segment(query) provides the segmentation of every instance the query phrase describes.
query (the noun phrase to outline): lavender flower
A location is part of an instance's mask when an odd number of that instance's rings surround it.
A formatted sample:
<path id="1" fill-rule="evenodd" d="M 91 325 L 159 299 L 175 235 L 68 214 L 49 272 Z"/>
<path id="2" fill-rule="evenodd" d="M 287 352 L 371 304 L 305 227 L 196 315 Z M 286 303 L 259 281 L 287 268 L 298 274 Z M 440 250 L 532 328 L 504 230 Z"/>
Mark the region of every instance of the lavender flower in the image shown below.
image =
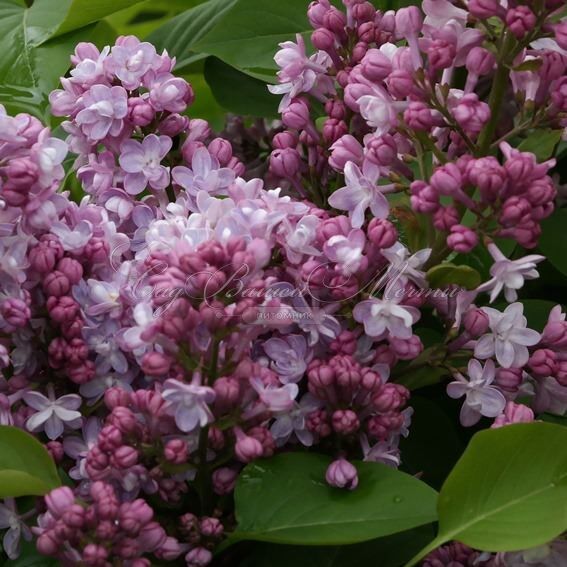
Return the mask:
<path id="1" fill-rule="evenodd" d="M 162 396 L 169 404 L 170 411 L 173 413 L 176 423 L 180 430 L 184 432 L 190 432 L 198 426 L 203 427 L 213 420 L 213 416 L 209 407 L 215 399 L 215 391 L 211 388 L 196 383 L 192 384 L 181 383 L 177 380 L 169 379 L 165 381 Z"/>

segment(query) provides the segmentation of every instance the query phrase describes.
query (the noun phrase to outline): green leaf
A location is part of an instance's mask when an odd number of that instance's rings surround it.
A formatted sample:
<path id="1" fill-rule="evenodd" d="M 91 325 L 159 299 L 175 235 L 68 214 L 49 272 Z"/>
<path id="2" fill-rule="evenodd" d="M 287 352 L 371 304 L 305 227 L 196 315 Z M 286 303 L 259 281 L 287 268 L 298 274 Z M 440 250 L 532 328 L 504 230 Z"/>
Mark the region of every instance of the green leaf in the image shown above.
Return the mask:
<path id="1" fill-rule="evenodd" d="M 542 222 L 542 233 L 539 243 L 539 247 L 542 252 L 558 271 L 567 276 L 567 255 L 565 252 L 565 238 L 567 227 L 567 209 L 563 208 L 557 210 L 547 219 Z"/>
<path id="2" fill-rule="evenodd" d="M 61 484 L 53 461 L 43 445 L 32 436 L 19 428 L 8 426 L 0 426 L 0 498 L 11 497 L 17 497 L 27 495 L 42 495 L 55 488 Z"/>
<path id="3" fill-rule="evenodd" d="M 339 545 L 360 542 L 392 534 L 432 522 L 436 517 L 435 510 L 436 492 L 418 479 L 378 463 L 356 463 L 359 476 L 359 485 L 353 492 L 330 487 L 325 483 L 325 473 L 330 461 L 328 457 L 316 454 L 288 453 L 248 465 L 240 476 L 235 493 L 236 514 L 238 526 L 232 540 L 248 539 L 280 543 L 307 545 Z"/>
<path id="4" fill-rule="evenodd" d="M 204 76 L 217 102 L 227 110 L 236 114 L 265 117 L 276 117 L 278 114 L 277 110 L 280 97 L 273 96 L 267 89 L 266 83 L 250 76 L 226 64 L 216 57 L 208 57 L 205 62 L 204 71 Z"/>
<path id="5" fill-rule="evenodd" d="M 480 285 L 481 281 L 480 274 L 472 267 L 465 265 L 457 265 L 450 263 L 444 263 L 431 268 L 427 273 L 427 279 L 431 287 L 435 289 L 443 289 L 450 285 L 454 284 L 469 290 L 474 289 Z"/>
<path id="6" fill-rule="evenodd" d="M 263 543 L 256 544 L 243 562 L 241 567 L 338 567 L 370 565 L 375 565 L 381 567 L 398 567 L 433 538 L 433 525 L 425 525 L 410 530 L 362 543 L 339 547 L 317 546 L 294 546 Z"/>
<path id="7" fill-rule="evenodd" d="M 172 19 L 149 35 L 147 41 L 151 42 L 159 49 L 166 49 L 169 54 L 177 58 L 176 72 L 180 71 L 193 62 L 204 57 L 194 49 L 195 43 L 205 36 L 226 13 L 233 7 L 237 0 L 210 0 L 186 11 Z"/>
<path id="8" fill-rule="evenodd" d="M 60 564 L 58 560 L 46 557 L 45 555 L 41 555 L 37 550 L 34 542 L 28 542 L 22 539 L 21 542 L 21 549 L 19 557 L 16 559 L 7 561 L 3 564 L 7 567 L 59 567 Z"/>
<path id="9" fill-rule="evenodd" d="M 447 479 L 440 493 L 438 505 L 439 533 L 436 539 L 408 563 L 408 567 L 415 564 L 429 552 L 445 542 L 456 540 L 474 548 L 489 551 L 514 551 L 543 545 L 567 530 L 567 429 L 551 423 L 534 422 L 481 431 L 474 436 L 469 446 Z"/>
<path id="10" fill-rule="evenodd" d="M 49 92 L 57 86 L 60 76 L 64 74 L 70 65 L 70 55 L 78 41 L 86 40 L 84 26 L 138 0 L 100 0 L 96 2 L 89 0 L 37 0 L 28 8 L 15 0 L 0 0 L 0 51 L 2 55 L 0 62 L 0 99 L 11 113 L 26 111 L 46 120 L 44 112 Z"/>
<path id="11" fill-rule="evenodd" d="M 215 56 L 227 63 L 240 69 L 275 69 L 274 55 L 278 48 L 278 43 L 290 40 L 294 41 L 297 33 L 311 33 L 312 29 L 307 19 L 305 0 L 266 1 L 262 0 L 238 0 L 229 3 L 222 1 L 231 5 L 215 23 L 214 27 L 196 43 L 193 46 L 193 50 Z"/>
<path id="12" fill-rule="evenodd" d="M 563 130 L 542 129 L 531 132 L 527 138 L 519 144 L 518 149 L 522 151 L 534 153 L 540 162 L 551 158 L 554 154 L 555 147 L 560 142 Z"/>

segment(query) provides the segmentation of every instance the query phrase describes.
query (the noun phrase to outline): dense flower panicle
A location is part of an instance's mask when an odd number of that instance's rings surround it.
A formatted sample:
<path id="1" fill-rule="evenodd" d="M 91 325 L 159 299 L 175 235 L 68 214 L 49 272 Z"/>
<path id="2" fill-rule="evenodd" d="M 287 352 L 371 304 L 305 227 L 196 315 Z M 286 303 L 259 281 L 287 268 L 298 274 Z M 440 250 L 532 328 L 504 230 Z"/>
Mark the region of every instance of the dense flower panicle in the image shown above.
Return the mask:
<path id="1" fill-rule="evenodd" d="M 303 446 L 330 456 L 326 482 L 337 489 L 355 490 L 359 483 L 355 460 L 403 466 L 403 438 L 411 434 L 412 403 L 407 378 L 429 364 L 449 376 L 448 397 L 462 399 L 461 424 L 500 427 L 534 420 L 543 412 L 562 414 L 567 410 L 567 324 L 560 306 L 554 307 L 542 332 L 533 330 L 517 297 L 526 281 L 537 278 L 540 254 L 506 256 L 502 238 L 529 249 L 537 245 L 542 223 L 554 211 L 557 187 L 549 172 L 556 164 L 514 147 L 527 117 L 531 128 L 565 128 L 565 22 L 548 25 L 554 2 L 536 7 L 472 0 L 467 8 L 442 0 L 383 13 L 367 2 L 344 0 L 344 11 L 324 0 L 315 0 L 308 8 L 313 56 L 302 35 L 281 44 L 276 56 L 279 84 L 269 87 L 280 99 L 281 123 L 246 128 L 241 118 L 231 118 L 222 139 L 204 121 L 184 115 L 194 99 L 191 85 L 175 75 L 175 59 L 130 35 L 103 49 L 81 42 L 71 57 L 73 68 L 50 97 L 52 114 L 62 117 L 66 141 L 55 138 L 37 119 L 23 113 L 12 118 L 0 106 L 0 423 L 23 428 L 40 439 L 74 484 L 50 492 L 36 508 L 22 515 L 13 500 L 0 505 L 0 527 L 7 556 L 17 558 L 20 537 L 36 536 L 38 551 L 66 565 L 145 567 L 164 560 L 204 567 L 212 562 L 215 548 L 235 525 L 231 496 L 245 464 Z M 485 247 L 492 261 L 489 279 L 474 289 L 429 289 L 430 267 Z M 431 553 L 424 565 L 506 565 L 504 555 L 483 554 L 453 542 Z M 501 109 L 484 95 L 503 59 L 515 66 L 501 88 L 511 95 Z M 62 186 L 68 152 L 86 197 L 75 203 Z M 436 316 L 447 335 L 431 348 L 424 324 Z M 499 53 L 486 29 L 507 34 L 506 53 Z M 511 304 L 504 308 L 486 307 L 502 297 Z M 259 158 L 270 142 L 268 168 Z M 552 544 L 547 551 L 553 559 L 562 545 Z"/>

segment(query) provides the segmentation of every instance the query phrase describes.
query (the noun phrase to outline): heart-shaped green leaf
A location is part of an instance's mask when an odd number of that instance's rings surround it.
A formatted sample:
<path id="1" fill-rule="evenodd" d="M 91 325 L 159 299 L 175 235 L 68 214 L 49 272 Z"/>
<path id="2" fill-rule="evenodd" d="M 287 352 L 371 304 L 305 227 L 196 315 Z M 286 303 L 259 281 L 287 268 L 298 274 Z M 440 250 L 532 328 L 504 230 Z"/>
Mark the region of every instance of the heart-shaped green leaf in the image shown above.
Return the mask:
<path id="1" fill-rule="evenodd" d="M 27 495 L 42 495 L 55 488 L 61 484 L 53 461 L 43 445 L 32 436 L 19 428 L 8 426 L 0 426 L 0 498 L 11 497 L 17 497 Z"/>
<path id="2" fill-rule="evenodd" d="M 288 453 L 248 465 L 239 478 L 235 495 L 238 526 L 232 541 L 248 539 L 278 543 L 302 545 L 339 545 L 360 542 L 392 534 L 435 521 L 436 492 L 426 484 L 411 476 L 381 464 L 365 462 L 356 464 L 359 476 L 359 486 L 352 491 L 329 487 L 325 481 L 325 471 L 331 461 L 327 456 L 313 454 Z"/>

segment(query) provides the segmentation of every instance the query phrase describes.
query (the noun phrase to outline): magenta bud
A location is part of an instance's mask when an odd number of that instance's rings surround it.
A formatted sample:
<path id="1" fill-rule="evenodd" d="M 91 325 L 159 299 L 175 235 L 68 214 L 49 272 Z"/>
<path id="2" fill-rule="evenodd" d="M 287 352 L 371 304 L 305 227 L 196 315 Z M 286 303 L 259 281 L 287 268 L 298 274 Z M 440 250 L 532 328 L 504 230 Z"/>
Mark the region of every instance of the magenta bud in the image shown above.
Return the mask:
<path id="1" fill-rule="evenodd" d="M 414 6 L 411 6 L 399 9 L 395 14 L 395 28 L 397 36 L 406 38 L 417 35 L 421 30 L 423 22 L 422 14 L 418 7 Z"/>
<path id="2" fill-rule="evenodd" d="M 189 126 L 189 118 L 176 113 L 171 114 L 159 123 L 158 128 L 160 134 L 165 135 L 170 137 L 174 137 L 186 131 Z"/>
<path id="3" fill-rule="evenodd" d="M 484 48 L 476 46 L 472 48 L 469 52 L 466 58 L 466 67 L 469 72 L 477 76 L 482 76 L 487 75 L 493 71 L 496 62 L 495 57 L 491 52 Z"/>
<path id="4" fill-rule="evenodd" d="M 230 494 L 234 488 L 239 474 L 237 470 L 226 467 L 221 467 L 213 472 L 212 476 L 213 488 L 215 493 L 220 496 Z"/>
<path id="5" fill-rule="evenodd" d="M 211 562 L 213 557 L 212 553 L 207 549 L 203 547 L 197 547 L 192 549 L 185 555 L 185 559 L 187 567 L 204 567 L 208 566 Z"/>
<path id="6" fill-rule="evenodd" d="M 172 363 L 171 357 L 163 353 L 160 353 L 156 351 L 152 351 L 145 354 L 142 359 L 141 369 L 146 375 L 153 377 L 162 377 L 168 374 Z"/>
<path id="7" fill-rule="evenodd" d="M 478 245 L 478 234 L 471 229 L 463 225 L 458 224 L 451 227 L 450 235 L 447 238 L 447 244 L 451 249 L 461 253 L 468 253 Z"/>
<path id="8" fill-rule="evenodd" d="M 136 126 L 142 126 L 140 127 L 148 126 L 153 120 L 155 116 L 155 111 L 151 105 L 147 100 L 140 97 L 128 98 L 128 119 Z"/>
<path id="9" fill-rule="evenodd" d="M 333 487 L 340 488 L 345 488 L 349 490 L 354 490 L 358 484 L 358 477 L 356 468 L 346 460 L 341 458 L 332 462 L 327 469 L 325 477 L 328 484 Z"/>
<path id="10" fill-rule="evenodd" d="M 398 238 L 398 234 L 394 225 L 389 221 L 385 219 L 381 219 L 373 218 L 368 225 L 367 235 L 370 242 L 378 248 L 382 249 L 389 248 L 394 245 Z"/>
<path id="11" fill-rule="evenodd" d="M 292 133 L 288 131 L 277 133 L 272 140 L 272 144 L 275 149 L 294 148 L 297 146 L 298 142 L 297 136 Z"/>
<path id="12" fill-rule="evenodd" d="M 495 16 L 503 16 L 504 11 L 498 0 L 470 0 L 469 2 L 468 9 L 472 15 L 480 19 L 488 19 Z"/>
<path id="13" fill-rule="evenodd" d="M 496 418 L 491 428 L 496 428 L 516 423 L 528 423 L 534 421 L 535 417 L 534 412 L 528 407 L 522 404 L 518 404 L 512 401 L 508 401 L 502 414 Z"/>
<path id="14" fill-rule="evenodd" d="M 472 307 L 467 311 L 463 319 L 464 328 L 474 339 L 486 333 L 489 327 L 489 322 L 488 315 L 481 309 Z"/>
<path id="15" fill-rule="evenodd" d="M 290 148 L 285 148 L 283 149 L 278 149 L 273 151 L 270 156 L 270 168 L 273 173 L 279 177 L 286 178 L 295 178 L 298 173 L 299 173 L 301 165 L 301 158 L 297 150 Z"/>
<path id="16" fill-rule="evenodd" d="M 298 130 L 305 128 L 309 122 L 310 118 L 310 113 L 308 103 L 302 98 L 294 98 L 290 103 L 282 112 L 282 121 L 286 127 Z"/>
<path id="17" fill-rule="evenodd" d="M 557 368 L 557 356 L 555 352 L 550 349 L 539 349 L 533 352 L 528 362 L 529 367 L 534 375 L 540 377 L 554 376 Z"/>
<path id="18" fill-rule="evenodd" d="M 221 166 L 227 166 L 233 155 L 232 147 L 229 141 L 222 138 L 214 138 L 210 143 L 208 147 L 209 153 L 217 158 Z"/>
<path id="19" fill-rule="evenodd" d="M 356 432 L 360 426 L 360 422 L 356 413 L 351 410 L 336 410 L 332 416 L 332 425 L 334 430 L 338 433 L 344 435 L 349 435 Z"/>
<path id="20" fill-rule="evenodd" d="M 253 437 L 242 434 L 236 443 L 234 449 L 236 457 L 242 462 L 247 463 L 259 458 L 263 455 L 263 446 L 258 440 Z"/>
<path id="21" fill-rule="evenodd" d="M 335 170 L 342 171 L 347 162 L 351 161 L 360 166 L 364 157 L 363 148 L 359 141 L 350 134 L 345 134 L 331 146 L 331 156 L 329 159 L 329 163 Z"/>
<path id="22" fill-rule="evenodd" d="M 521 39 L 534 29 L 536 22 L 536 16 L 528 6 L 522 5 L 509 9 L 506 15 L 505 20 L 506 24 L 512 33 L 517 39 Z"/>
<path id="23" fill-rule="evenodd" d="M 326 28 L 322 27 L 314 30 L 311 36 L 311 40 L 313 45 L 316 49 L 322 50 L 328 52 L 334 49 L 336 38 L 332 31 Z"/>

